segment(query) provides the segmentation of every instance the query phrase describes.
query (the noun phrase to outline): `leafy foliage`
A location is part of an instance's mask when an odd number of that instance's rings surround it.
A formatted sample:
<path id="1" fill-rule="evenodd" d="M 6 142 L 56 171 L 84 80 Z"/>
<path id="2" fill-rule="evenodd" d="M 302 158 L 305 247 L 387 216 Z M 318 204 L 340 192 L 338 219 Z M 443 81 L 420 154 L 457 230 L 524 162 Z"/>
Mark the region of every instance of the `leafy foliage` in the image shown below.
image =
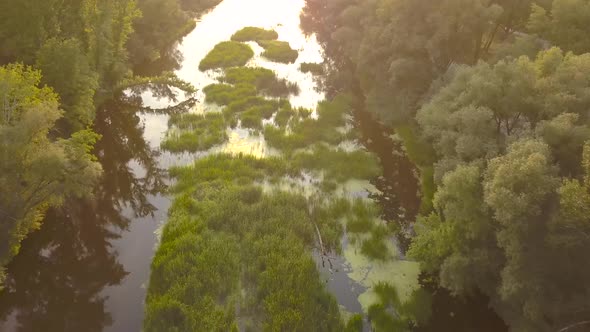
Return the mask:
<path id="1" fill-rule="evenodd" d="M 529 31 L 539 34 L 543 38 L 548 40 L 557 46 L 567 51 L 571 51 L 577 54 L 586 53 L 590 51 L 590 38 L 588 37 L 590 30 L 587 23 L 590 19 L 590 2 L 586 0 L 553 0 L 549 9 L 543 7 L 535 4 L 532 7 L 532 12 L 528 24 Z"/>
<path id="2" fill-rule="evenodd" d="M 0 264 L 4 264 L 18 252 L 21 240 L 31 231 L 38 228 L 47 208 L 61 205 L 66 196 L 81 196 L 90 195 L 94 184 L 101 173 L 101 168 L 91 155 L 92 147 L 99 137 L 90 130 L 83 130 L 75 133 L 68 139 L 52 139 L 50 133 L 56 122 L 64 113 L 58 109 L 57 95 L 48 87 L 39 87 L 41 76 L 40 72 L 20 64 L 0 67 L 0 100 L 4 101 L 1 109 L 2 115 L 0 119 L 0 154 L 2 169 L 0 183 L 3 191 L 12 194 L 0 196 L 0 209 L 2 213 L 0 225 Z"/>

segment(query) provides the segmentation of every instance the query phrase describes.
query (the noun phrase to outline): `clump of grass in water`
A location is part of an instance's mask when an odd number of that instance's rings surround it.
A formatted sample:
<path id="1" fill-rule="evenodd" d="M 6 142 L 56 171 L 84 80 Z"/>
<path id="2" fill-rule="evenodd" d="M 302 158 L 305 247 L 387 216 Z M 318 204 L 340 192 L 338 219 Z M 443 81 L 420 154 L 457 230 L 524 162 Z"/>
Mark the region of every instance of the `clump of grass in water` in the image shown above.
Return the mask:
<path id="1" fill-rule="evenodd" d="M 225 108 L 224 113 L 227 119 L 231 119 L 232 117 L 236 117 L 242 121 L 242 126 L 247 128 L 256 129 L 262 129 L 262 119 L 270 119 L 275 112 L 280 108 L 283 101 L 279 100 L 270 100 L 257 96 L 250 97 L 238 100 L 231 103 Z"/>
<path id="2" fill-rule="evenodd" d="M 265 41 L 258 41 L 258 44 L 266 50 L 262 54 L 262 56 L 272 61 L 282 63 L 293 63 L 297 60 L 298 56 L 298 51 L 291 48 L 288 42 L 280 41 L 269 40 Z"/>
<path id="3" fill-rule="evenodd" d="M 227 141 L 226 126 L 222 113 L 210 113 L 205 115 L 187 114 L 172 115 L 169 121 L 169 126 L 173 126 L 177 129 L 168 132 L 167 136 L 161 144 L 162 149 L 173 152 L 192 152 L 203 151 Z"/>
<path id="4" fill-rule="evenodd" d="M 279 129 L 272 126 L 265 127 L 264 132 L 268 145 L 289 154 L 297 149 L 306 148 L 314 144 L 323 143 L 336 145 L 349 138 L 336 128 L 346 125 L 345 116 L 351 112 L 350 99 L 346 96 L 338 96 L 332 101 L 327 101 L 321 102 L 318 106 L 318 119 L 316 120 L 309 117 L 311 111 L 303 109 L 278 111 L 277 116 Z M 291 130 L 288 134 L 284 128 L 288 122 Z"/>
<path id="5" fill-rule="evenodd" d="M 334 206 L 325 211 L 318 205 L 312 215 L 308 211 L 308 200 L 300 194 L 280 192 L 265 194 L 251 183 L 262 178 L 287 175 L 287 162 L 280 158 L 261 159 L 245 156 L 232 156 L 223 154 L 201 158 L 191 166 L 171 168 L 170 174 L 179 180 L 173 188 L 176 198 L 169 212 L 170 218 L 164 229 L 161 244 L 153 261 L 147 300 L 144 327 L 147 332 L 173 328 L 181 330 L 230 330 L 238 324 L 235 314 L 236 301 L 242 301 L 246 310 L 241 311 L 240 318 L 251 322 L 253 330 L 261 330 L 263 326 L 275 330 L 288 330 L 296 325 L 302 330 L 343 331 L 343 324 L 336 301 L 325 288 L 309 252 L 316 242 L 316 232 L 313 222 L 317 215 L 333 214 L 343 203 L 334 201 Z M 339 241 L 327 241 L 328 250 Z M 333 239 L 341 237 L 336 228 Z M 232 243 L 221 248 L 224 241 Z"/>
<path id="6" fill-rule="evenodd" d="M 321 63 L 309 63 L 305 62 L 300 64 L 300 71 L 304 73 L 311 73 L 315 75 L 319 75 L 323 74 L 324 71 L 323 66 Z"/>
<path id="7" fill-rule="evenodd" d="M 256 27 L 246 27 L 233 34 L 230 40 L 239 42 L 252 41 L 274 40 L 278 39 L 278 33 L 273 30 L 267 30 L 262 28 Z"/>
<path id="8" fill-rule="evenodd" d="M 257 95 L 256 87 L 254 85 L 248 84 L 228 85 L 230 84 L 212 84 L 207 86 L 203 90 L 206 95 L 206 102 L 213 103 L 224 106 L 231 104 L 231 103 L 246 99 Z"/>
<path id="9" fill-rule="evenodd" d="M 246 67 L 235 67 L 226 69 L 223 77 L 219 78 L 221 82 L 230 83 L 235 85 L 244 84 L 249 84 L 255 86 L 258 93 L 274 97 L 286 97 L 289 95 L 297 95 L 300 91 L 299 87 L 296 83 L 288 81 L 284 79 L 279 79 L 273 71 L 265 68 L 255 67 L 256 68 Z"/>
<path id="10" fill-rule="evenodd" d="M 199 64 L 199 69 L 202 71 L 212 69 L 233 67 L 236 66 L 244 66 L 254 55 L 252 48 L 248 45 L 243 43 L 232 41 L 225 41 L 216 45 L 205 57 Z"/>

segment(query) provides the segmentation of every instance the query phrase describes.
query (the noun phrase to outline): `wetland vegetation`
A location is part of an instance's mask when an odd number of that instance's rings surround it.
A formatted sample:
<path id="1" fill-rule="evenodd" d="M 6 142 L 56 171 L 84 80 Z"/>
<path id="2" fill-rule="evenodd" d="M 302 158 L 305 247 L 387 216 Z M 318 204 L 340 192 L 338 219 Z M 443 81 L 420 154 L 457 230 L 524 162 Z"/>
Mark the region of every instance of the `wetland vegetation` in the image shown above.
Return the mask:
<path id="1" fill-rule="evenodd" d="M 395 255 L 387 244 L 392 233 L 380 219 L 380 209 L 368 198 L 355 198 L 348 187 L 352 181 L 366 181 L 381 175 L 381 170 L 376 157 L 354 143 L 357 138 L 351 131 L 352 96 L 342 95 L 319 104 L 316 110 L 294 109 L 285 97 L 297 92 L 289 82 L 279 78 L 270 69 L 238 66 L 223 69 L 218 82 L 204 88 L 207 102 L 222 106 L 221 112 L 210 110 L 203 115 L 189 114 L 170 117 L 168 137 L 177 139 L 164 141 L 163 148 L 169 148 L 171 143 L 186 136 L 190 146 L 209 154 L 190 165 L 172 168 L 169 173 L 177 180 L 172 190 L 175 199 L 162 235 L 161 244 L 153 261 L 147 301 L 147 314 L 144 324 L 146 331 L 159 331 L 165 327 L 186 331 L 204 328 L 211 330 L 320 330 L 324 331 L 359 330 L 363 322 L 354 317 L 347 323 L 336 302 L 321 280 L 312 253 L 314 248 L 326 256 L 333 252 L 342 254 L 341 240 L 346 232 L 359 249 L 372 259 L 379 260 Z M 211 146 L 200 143 L 236 126 L 260 132 L 270 146 L 277 149 L 277 154 L 261 158 L 248 155 L 207 152 Z M 341 146 L 347 142 L 352 145 L 352 149 Z M 232 39 L 244 40 L 251 37 L 238 37 Z M 263 129 L 262 122 L 265 118 L 267 122 Z"/>
<path id="2" fill-rule="evenodd" d="M 214 49 L 209 52 L 204 59 L 200 62 L 199 67 L 201 71 L 212 69 L 226 68 L 236 66 L 243 66 L 254 56 L 254 52 L 250 46 L 243 43 L 232 41 L 227 41 L 217 44 Z"/>

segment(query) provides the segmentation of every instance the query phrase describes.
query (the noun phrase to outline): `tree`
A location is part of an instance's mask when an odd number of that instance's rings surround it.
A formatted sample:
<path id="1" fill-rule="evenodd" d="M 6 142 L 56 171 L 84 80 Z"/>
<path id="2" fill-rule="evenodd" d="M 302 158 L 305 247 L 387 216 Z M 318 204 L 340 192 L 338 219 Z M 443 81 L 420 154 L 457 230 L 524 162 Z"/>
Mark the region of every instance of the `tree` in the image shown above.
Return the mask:
<path id="1" fill-rule="evenodd" d="M 182 9 L 178 0 L 139 0 L 137 5 L 142 14 L 134 23 L 134 32 L 130 37 L 128 48 L 131 55 L 131 59 L 134 64 L 139 64 L 157 60 L 163 56 L 166 52 L 170 52 L 172 47 L 177 40 L 195 27 L 195 21 Z"/>
<path id="2" fill-rule="evenodd" d="M 540 53 L 534 62 L 526 57 L 502 60 L 495 64 L 481 62 L 472 67 L 460 67 L 455 70 L 427 104 L 419 110 L 416 119 L 423 129 L 423 133 L 435 146 L 440 158 L 438 164 L 444 164 L 451 160 L 458 162 L 469 162 L 489 159 L 505 152 L 508 145 L 518 137 L 529 136 L 538 127 L 538 134 L 544 137 L 555 148 L 554 153 L 559 156 L 558 162 L 567 167 L 563 172 L 572 172 L 576 170 L 572 163 L 579 159 L 580 144 L 585 140 L 586 130 L 581 127 L 574 131 L 567 131 L 571 138 L 556 137 L 555 126 L 559 123 L 569 122 L 569 128 L 573 129 L 576 121 L 582 122 L 587 117 L 586 112 L 590 104 L 590 55 L 577 56 L 570 53 L 564 55 L 561 50 L 554 48 Z M 558 146 L 556 140 L 574 140 L 572 148 L 575 157 Z M 436 178 L 441 179 L 443 174 L 437 174 Z M 562 115 L 569 112 L 570 116 Z M 442 168 L 446 171 L 450 168 Z"/>
<path id="3" fill-rule="evenodd" d="M 86 56 L 81 49 L 79 41 L 75 39 L 69 39 L 61 41 L 56 39 L 50 39 L 40 50 L 37 56 L 37 66 L 41 71 L 43 75 L 41 82 L 51 87 L 60 97 L 60 103 L 65 112 L 64 118 L 67 122 L 67 128 L 73 131 L 79 130 L 91 125 L 94 119 L 94 96 L 95 92 L 98 87 L 98 78 L 96 73 L 91 69 Z"/>
<path id="4" fill-rule="evenodd" d="M 555 45 L 567 51 L 571 51 L 577 54 L 586 53 L 590 51 L 590 28 L 588 24 L 590 20 L 590 1 L 586 0 L 553 0 L 549 10 L 533 3 L 532 12 L 527 26 L 530 31 L 549 41 Z"/>
<path id="5" fill-rule="evenodd" d="M 502 263 L 502 254 L 496 243 L 494 231 L 494 224 L 489 210 L 483 203 L 482 171 L 475 165 L 463 165 L 446 174 L 440 187 L 435 195 L 434 204 L 436 212 L 427 217 L 421 217 L 416 230 L 418 235 L 412 243 L 409 255 L 419 260 L 425 271 L 436 274 L 440 277 L 440 284 L 450 290 L 455 294 L 473 294 L 478 288 L 492 293 L 499 277 L 497 272 Z"/>
<path id="6" fill-rule="evenodd" d="M 359 1 L 351 0 L 342 1 L 308 0 L 301 24 L 306 29 L 316 32 L 328 55 L 333 60 L 351 65 L 356 77 L 360 81 L 362 89 L 369 100 L 368 108 L 381 116 L 382 121 L 404 122 L 412 117 L 418 105 L 428 90 L 433 80 L 444 74 L 452 64 L 473 64 L 486 55 L 497 35 L 497 23 L 503 11 L 501 6 L 482 0 L 460 0 L 428 1 L 392 0 Z"/>
<path id="7" fill-rule="evenodd" d="M 0 263 L 4 263 L 18 252 L 20 241 L 32 230 L 38 227 L 46 208 L 60 205 L 66 196 L 82 196 L 91 194 L 92 187 L 101 173 L 101 166 L 95 162 L 90 152 L 98 136 L 90 130 L 85 130 L 74 133 L 71 138 L 54 140 L 50 138 L 50 132 L 63 113 L 58 107 L 57 96 L 49 87 L 39 87 L 41 72 L 20 64 L 0 67 L 0 94 L 2 117 L 0 121 L 0 185 L 4 193 L 11 193 L 0 197 L 0 209 L 2 213 L 0 220 Z"/>

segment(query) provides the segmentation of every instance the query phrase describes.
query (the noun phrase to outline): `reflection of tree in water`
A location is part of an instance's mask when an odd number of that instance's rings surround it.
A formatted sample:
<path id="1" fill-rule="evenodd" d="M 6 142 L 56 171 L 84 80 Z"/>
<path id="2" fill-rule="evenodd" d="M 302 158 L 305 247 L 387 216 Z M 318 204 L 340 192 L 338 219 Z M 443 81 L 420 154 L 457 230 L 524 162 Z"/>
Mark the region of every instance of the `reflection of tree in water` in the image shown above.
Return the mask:
<path id="1" fill-rule="evenodd" d="M 8 267 L 8 277 L 5 290 L 0 297 L 0 319 L 5 320 L 13 314 L 17 325 L 13 328 L 18 331 L 101 331 L 112 322 L 110 314 L 105 311 L 105 298 L 100 292 L 107 286 L 119 284 L 127 273 L 117 259 L 117 253 L 112 250 L 111 241 L 119 237 L 118 232 L 127 228 L 131 220 L 121 212 L 131 210 L 135 218 L 152 215 L 156 208 L 148 202 L 148 197 L 162 191 L 164 184 L 164 171 L 157 166 L 157 151 L 152 150 L 143 138 L 143 128 L 134 108 L 111 102 L 99 111 L 96 121 L 96 131 L 104 136 L 96 147 L 96 153 L 104 169 L 104 179 L 96 189 L 94 201 L 74 200 L 65 203 L 63 211 L 50 211 L 45 219 L 42 229 L 34 233 L 23 242 L 21 252 Z M 135 174 L 131 164 L 139 165 L 144 169 Z"/>

